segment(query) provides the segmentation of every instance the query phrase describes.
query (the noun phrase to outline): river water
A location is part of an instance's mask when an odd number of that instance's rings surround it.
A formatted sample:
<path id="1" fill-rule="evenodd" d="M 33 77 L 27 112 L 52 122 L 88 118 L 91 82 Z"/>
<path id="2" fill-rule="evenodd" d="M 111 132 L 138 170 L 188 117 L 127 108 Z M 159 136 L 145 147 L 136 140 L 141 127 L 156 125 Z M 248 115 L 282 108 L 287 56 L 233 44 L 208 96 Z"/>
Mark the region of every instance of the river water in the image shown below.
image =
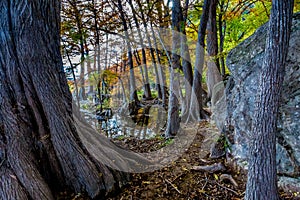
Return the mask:
<path id="1" fill-rule="evenodd" d="M 135 115 L 119 114 L 121 113 L 113 112 L 112 111 L 111 116 L 105 117 L 100 117 L 96 113 L 96 111 L 90 111 L 82 109 L 81 108 L 81 112 L 89 123 L 102 134 L 103 134 L 110 138 L 127 137 L 135 137 L 141 139 L 147 139 L 161 135 L 164 131 L 167 121 L 167 111 L 161 106 L 157 105 L 148 106 L 142 107 L 138 109 Z"/>

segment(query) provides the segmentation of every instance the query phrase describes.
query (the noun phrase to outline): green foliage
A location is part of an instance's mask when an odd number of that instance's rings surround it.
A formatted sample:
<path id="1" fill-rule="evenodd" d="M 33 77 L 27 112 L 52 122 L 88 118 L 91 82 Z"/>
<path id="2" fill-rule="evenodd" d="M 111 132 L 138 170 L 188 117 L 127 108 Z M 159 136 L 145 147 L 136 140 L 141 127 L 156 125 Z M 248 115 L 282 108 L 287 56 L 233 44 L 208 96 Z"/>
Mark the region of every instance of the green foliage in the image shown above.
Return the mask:
<path id="1" fill-rule="evenodd" d="M 166 139 L 164 143 L 165 145 L 166 146 L 174 143 L 174 139 L 173 138 L 170 138 Z"/>
<path id="2" fill-rule="evenodd" d="M 122 141 L 122 140 L 126 139 L 126 136 L 122 135 L 118 135 L 118 136 L 114 138 L 114 139 Z"/>
<path id="3" fill-rule="evenodd" d="M 300 12 L 300 4 L 299 0 L 296 0 L 294 4 L 294 13 Z"/>
<path id="4" fill-rule="evenodd" d="M 227 0 L 223 0 L 224 5 L 228 4 L 227 8 L 225 5 L 225 11 L 223 7 L 222 14 L 220 8 L 217 9 L 217 16 L 223 15 L 222 19 L 224 24 L 221 31 L 225 31 L 224 46 L 224 52 L 218 55 L 218 57 L 226 57 L 227 53 L 233 48 L 248 37 L 253 34 L 256 29 L 268 21 L 271 5 L 271 0 L 263 0 L 252 3 L 245 0 L 235 0 L 231 1 Z M 198 35 L 197 30 L 200 23 L 200 19 L 202 12 L 202 6 L 203 2 L 196 4 L 193 9 L 189 10 L 188 15 L 188 19 L 186 30 L 189 41 L 190 40 L 196 41 Z M 191 54 L 192 60 L 194 60 L 193 54 Z M 196 48 L 190 46 L 191 49 Z"/>
<path id="5" fill-rule="evenodd" d="M 151 90 L 151 93 L 153 98 L 157 98 L 158 96 L 158 91 L 156 90 Z"/>
<path id="6" fill-rule="evenodd" d="M 92 84 L 93 86 L 97 86 L 99 82 L 99 81 L 104 79 L 106 83 L 108 86 L 112 85 L 117 82 L 118 77 L 117 73 L 114 72 L 110 70 L 103 70 L 99 76 L 99 73 L 95 71 L 88 74 L 88 77 L 91 85 Z"/>
<path id="7" fill-rule="evenodd" d="M 85 104 L 81 104 L 80 107 L 85 110 L 92 110 L 95 108 L 92 106 L 95 106 L 91 103 L 83 103 Z"/>
<path id="8" fill-rule="evenodd" d="M 271 1 L 260 1 L 256 3 L 244 8 L 238 8 L 238 5 L 233 4 L 234 7 L 230 7 L 228 12 L 224 15 L 224 20 L 226 20 L 226 31 L 224 47 L 225 52 L 227 52 L 234 47 L 254 33 L 256 29 L 265 23 L 269 20 L 269 16 L 271 5 Z"/>
<path id="9" fill-rule="evenodd" d="M 116 82 L 118 78 L 118 77 L 117 73 L 114 72 L 110 70 L 103 70 L 101 76 L 101 78 L 104 78 L 108 85 L 110 85 Z"/>
<path id="10" fill-rule="evenodd" d="M 97 72 L 92 72 L 88 74 L 89 83 L 94 86 L 98 86 L 97 85 L 100 79 L 99 73 Z"/>
<path id="11" fill-rule="evenodd" d="M 167 138 L 169 139 L 165 139 L 165 141 L 159 145 L 159 149 L 160 148 L 170 145 L 174 143 L 174 139 L 172 138 Z"/>
<path id="12" fill-rule="evenodd" d="M 140 100 L 144 97 L 143 96 L 144 91 L 142 90 L 137 90 L 137 95 L 139 100 Z"/>

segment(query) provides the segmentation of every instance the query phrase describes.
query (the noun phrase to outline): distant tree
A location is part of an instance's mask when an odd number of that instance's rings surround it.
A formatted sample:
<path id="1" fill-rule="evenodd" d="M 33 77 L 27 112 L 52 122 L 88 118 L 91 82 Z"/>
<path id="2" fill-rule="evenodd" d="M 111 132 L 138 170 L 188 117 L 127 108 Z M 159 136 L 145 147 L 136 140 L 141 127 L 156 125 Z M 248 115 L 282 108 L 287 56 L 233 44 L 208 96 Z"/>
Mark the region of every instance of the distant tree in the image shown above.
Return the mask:
<path id="1" fill-rule="evenodd" d="M 170 20 L 169 10 L 168 8 L 165 4 L 163 0 L 159 0 L 154 4 L 155 10 L 156 11 L 152 12 L 152 16 L 150 19 L 150 28 L 153 42 L 153 46 L 155 50 L 157 61 L 158 67 L 157 65 L 158 71 L 158 76 L 160 89 L 158 95 L 158 97 L 162 99 L 163 104 L 166 105 L 167 103 L 167 95 L 166 78 L 164 66 L 162 63 L 162 56 L 163 58 L 162 52 L 159 48 L 159 40 L 158 35 L 165 31 L 168 27 L 169 29 L 168 24 Z M 157 29 L 159 32 L 161 33 L 157 33 Z M 164 14 L 163 12 L 167 13 L 168 14 Z"/>
<path id="2" fill-rule="evenodd" d="M 249 155 L 248 178 L 245 199 L 248 200 L 276 200 L 280 199 L 278 194 L 277 187 L 276 151 L 276 139 L 278 112 L 280 104 L 283 81 L 285 70 L 285 61 L 287 56 L 289 44 L 290 30 L 292 18 L 294 0 L 288 0 L 282 1 L 280 0 L 273 0 L 271 14 L 268 31 L 268 37 L 266 42 L 264 62 L 263 62 L 258 84 L 258 91 L 256 99 L 254 119 L 249 148 Z"/>
<path id="3" fill-rule="evenodd" d="M 82 101 L 82 99 L 86 99 L 85 82 L 85 71 L 86 67 L 85 66 L 86 51 L 85 45 L 87 37 L 87 28 L 85 27 L 84 20 L 85 15 L 84 10 L 84 3 L 76 0 L 64 0 L 63 2 L 62 0 L 63 5 L 62 7 L 64 19 L 63 23 L 64 27 L 63 35 L 68 37 L 68 40 L 65 39 L 66 42 L 69 42 L 69 45 L 80 54 L 80 69 L 79 86 L 80 90 L 79 93 L 79 97 Z"/>
<path id="4" fill-rule="evenodd" d="M 99 19 L 98 8 L 100 11 L 99 7 L 95 1 L 96 0 L 92 0 L 89 7 L 91 11 L 91 18 L 93 19 L 92 24 L 92 29 L 94 33 L 94 69 L 95 71 L 97 67 L 97 70 L 98 74 L 101 74 L 101 70 L 100 53 L 100 31 L 98 23 L 99 23 Z M 97 62 L 97 66 L 96 64 Z"/>
<path id="5" fill-rule="evenodd" d="M 144 80 L 145 78 L 144 87 L 144 96 L 147 98 L 151 98 L 151 93 L 149 81 L 148 70 L 146 52 L 145 45 L 143 39 L 141 30 L 138 19 L 135 12 L 136 12 L 135 8 L 133 4 L 132 0 L 128 0 L 129 4 L 131 8 L 134 21 L 136 26 L 136 30 L 138 34 L 138 39 L 140 47 L 141 45 L 142 57 L 142 61 L 144 73 Z"/>
<path id="6" fill-rule="evenodd" d="M 117 0 L 117 6 L 122 23 L 124 31 L 125 39 L 127 50 L 128 58 L 128 62 L 130 70 L 130 80 L 129 78 L 130 86 L 130 102 L 131 104 L 130 109 L 131 109 L 135 110 L 135 106 L 138 101 L 137 91 L 136 88 L 134 71 L 132 46 L 131 45 L 128 31 L 129 31 L 127 23 L 125 16 L 125 14 L 121 0 Z"/>
<path id="7" fill-rule="evenodd" d="M 137 6 L 138 4 L 138 9 L 140 14 L 141 22 L 143 25 L 145 33 L 146 38 L 148 43 L 148 47 L 150 51 L 150 53 L 153 69 L 154 67 L 155 75 L 156 89 L 158 93 L 159 98 L 162 98 L 162 91 L 159 78 L 159 73 L 157 65 L 157 60 L 155 56 L 155 50 L 153 47 L 153 43 L 151 40 L 151 35 L 149 32 L 149 27 L 147 21 L 147 16 L 152 17 L 152 9 L 148 10 L 144 8 L 143 3 L 141 0 L 136 0 Z M 148 0 L 146 0 L 146 4 L 149 8 L 150 3 Z M 145 12 L 148 11 L 147 13 Z"/>
<path id="8" fill-rule="evenodd" d="M 0 39 L 2 47 L 0 51 L 0 199 L 24 200 L 29 199 L 54 199 L 58 192 L 62 190 L 68 190 L 78 193 L 86 193 L 90 198 L 102 197 L 119 185 L 122 180 L 120 173 L 112 170 L 95 160 L 93 156 L 87 151 L 79 137 L 79 131 L 72 113 L 72 98 L 67 85 L 60 53 L 60 37 L 59 33 L 60 21 L 60 0 L 37 0 L 33 1 L 25 0 L 1 0 L 0 5 L 1 16 L 0 21 Z"/>
<path id="9" fill-rule="evenodd" d="M 150 24 L 150 25 L 152 40 L 153 38 L 153 47 L 154 47 L 157 59 L 158 67 L 158 77 L 159 81 L 160 91 L 158 94 L 158 97 L 161 98 L 164 105 L 166 104 L 167 98 L 166 80 L 166 77 L 164 67 L 162 66 L 161 57 L 161 52 L 159 49 L 158 44 L 158 40 L 157 35 L 158 35 L 155 31 L 153 25 L 153 23 Z M 161 30 L 160 28 L 159 33 Z"/>
<path id="10" fill-rule="evenodd" d="M 229 4 L 229 0 L 219 0 L 218 7 L 219 5 L 219 11 L 217 14 L 218 31 L 219 43 L 219 50 L 220 72 L 223 77 L 225 76 L 225 56 L 223 55 L 224 47 L 224 41 L 226 30 L 226 20 L 224 20 L 224 16 L 225 12 L 227 9 Z"/>
<path id="11" fill-rule="evenodd" d="M 180 23 L 182 23 L 182 11 L 180 3 L 180 0 L 173 0 L 172 3 L 173 3 L 172 8 L 172 48 L 170 76 L 170 92 L 168 108 L 168 116 L 167 121 L 166 136 L 168 137 L 176 135 L 178 131 L 180 126 L 179 109 L 179 84 L 178 73 L 180 66 L 180 34 L 179 36 L 180 28 Z"/>

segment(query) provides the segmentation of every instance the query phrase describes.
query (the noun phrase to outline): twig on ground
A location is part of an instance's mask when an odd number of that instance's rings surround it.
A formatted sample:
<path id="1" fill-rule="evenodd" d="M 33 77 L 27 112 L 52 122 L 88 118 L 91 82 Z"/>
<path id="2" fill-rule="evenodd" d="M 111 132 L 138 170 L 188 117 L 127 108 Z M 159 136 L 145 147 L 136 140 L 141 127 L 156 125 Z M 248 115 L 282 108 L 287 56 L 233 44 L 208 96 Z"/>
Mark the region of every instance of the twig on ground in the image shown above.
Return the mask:
<path id="1" fill-rule="evenodd" d="M 217 185 L 227 190 L 232 192 L 237 195 L 240 196 L 240 194 L 234 190 L 229 188 L 222 185 L 217 182 L 215 182 Z"/>
<path id="2" fill-rule="evenodd" d="M 194 166 L 191 168 L 192 170 L 201 171 L 205 171 L 211 173 L 220 172 L 224 172 L 226 170 L 225 166 L 221 163 L 214 163 L 216 164 L 201 166 Z"/>
<path id="3" fill-rule="evenodd" d="M 236 181 L 235 181 L 231 175 L 227 174 L 223 174 L 220 176 L 220 180 L 222 181 L 227 180 L 231 182 L 235 187 L 238 187 L 238 185 Z"/>
<path id="4" fill-rule="evenodd" d="M 202 188 L 203 191 L 206 186 L 208 182 L 207 175 L 205 173 L 205 183 L 203 187 Z"/>
<path id="5" fill-rule="evenodd" d="M 173 179 L 172 182 L 173 182 L 182 176 L 186 174 L 187 173 L 182 173 L 180 174 Z"/>
<path id="6" fill-rule="evenodd" d="M 172 183 L 167 179 L 164 180 L 171 185 L 180 195 L 182 193 L 178 190 L 177 186 Z"/>

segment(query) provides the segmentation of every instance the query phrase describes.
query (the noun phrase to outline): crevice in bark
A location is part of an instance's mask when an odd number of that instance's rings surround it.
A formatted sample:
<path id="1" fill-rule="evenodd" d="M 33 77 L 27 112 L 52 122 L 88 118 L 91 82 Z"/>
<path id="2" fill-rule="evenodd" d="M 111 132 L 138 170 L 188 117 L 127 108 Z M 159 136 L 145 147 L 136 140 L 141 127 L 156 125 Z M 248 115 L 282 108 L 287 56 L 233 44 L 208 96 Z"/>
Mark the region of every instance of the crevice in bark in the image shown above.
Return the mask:
<path id="1" fill-rule="evenodd" d="M 0 49 L 0 178 L 0 196 L 6 199 L 53 199 L 59 190 L 69 189 L 76 193 L 83 192 L 92 198 L 103 196 L 123 183 L 126 174 L 120 173 L 109 168 L 96 159 L 85 147 L 79 136 L 81 130 L 76 126 L 72 111 L 71 97 L 62 68 L 62 64 L 59 49 L 59 27 L 58 14 L 59 1 L 50 2 L 41 0 L 34 3 L 30 1 L 0 1 L 0 13 L 4 13 L 1 23 L 0 30 L 3 34 L 0 36 L 5 48 Z M 35 18 L 42 16 L 39 20 Z"/>
<path id="2" fill-rule="evenodd" d="M 22 187 L 24 187 L 32 199 L 43 198 L 52 198 L 52 193 L 43 179 L 39 171 L 38 170 L 36 161 L 33 150 L 30 148 L 33 144 L 31 139 L 33 131 L 32 127 L 27 118 L 22 119 L 21 116 L 22 114 L 18 108 L 14 108 L 9 102 L 1 102 L 5 104 L 5 109 L 1 110 L 1 115 L 10 116 L 4 119 L 4 137 L 6 138 L 6 142 L 4 145 L 4 149 L 6 156 L 6 164 L 13 172 L 11 176 L 19 181 Z M 6 96 L 4 92 L 2 96 Z"/>

